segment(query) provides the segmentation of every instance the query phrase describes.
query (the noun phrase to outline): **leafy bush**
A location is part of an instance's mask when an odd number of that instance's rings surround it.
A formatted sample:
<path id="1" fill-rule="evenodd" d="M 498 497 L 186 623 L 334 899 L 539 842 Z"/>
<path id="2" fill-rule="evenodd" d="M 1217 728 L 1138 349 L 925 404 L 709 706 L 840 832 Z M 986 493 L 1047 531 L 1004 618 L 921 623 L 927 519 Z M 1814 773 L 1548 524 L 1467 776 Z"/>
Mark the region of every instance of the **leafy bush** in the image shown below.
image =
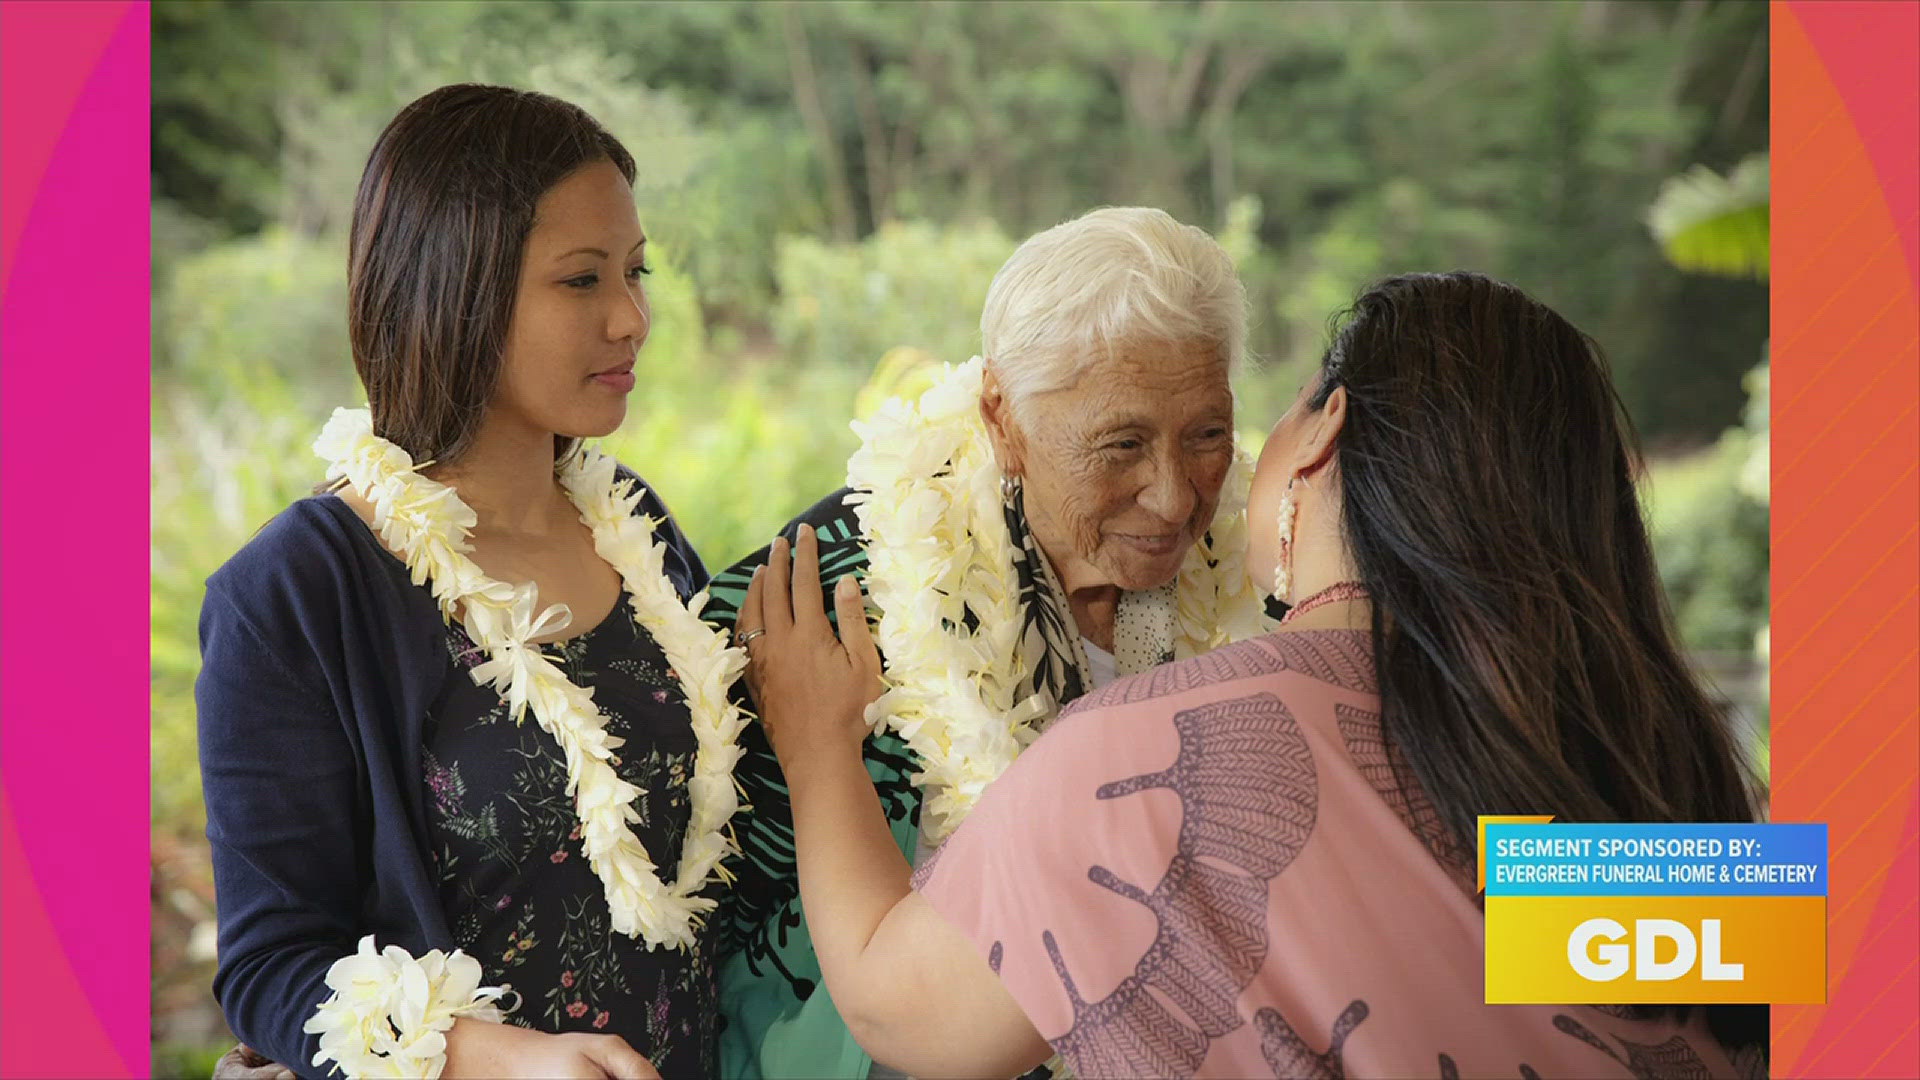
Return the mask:
<path id="1" fill-rule="evenodd" d="M 1748 655 L 1760 650 L 1768 620 L 1769 514 L 1767 482 L 1769 365 L 1765 361 L 1746 376 L 1750 398 L 1743 427 L 1728 430 L 1712 449 L 1689 458 L 1666 462 L 1652 469 L 1646 483 L 1650 526 L 1660 571 L 1684 642 L 1693 650 Z"/>
<path id="2" fill-rule="evenodd" d="M 856 445 L 847 422 L 861 373 L 849 368 L 782 372 L 769 364 L 753 364 L 677 393 L 637 392 L 628 421 L 602 448 L 636 470 L 657 490 L 710 568 L 715 571 L 767 542 L 788 519 L 844 483 L 845 461 Z"/>
<path id="3" fill-rule="evenodd" d="M 255 235 L 207 246 L 168 267 L 155 297 L 153 342 L 156 383 L 182 389 L 204 402 L 218 401 L 233 393 L 246 393 L 250 381 L 264 371 L 295 381 L 319 397 L 347 395 L 355 385 L 346 334 L 346 242 L 336 237 L 314 238 L 275 225 Z M 273 379 L 264 384 L 272 394 Z"/>
<path id="4" fill-rule="evenodd" d="M 1750 652 L 1767 619 L 1769 509 L 1741 489 L 1740 478 L 1749 453 L 1750 437 L 1737 430 L 1698 458 L 1662 466 L 1649 479 L 1656 558 L 1683 641 L 1693 650 L 1744 654 Z"/>
<path id="5" fill-rule="evenodd" d="M 772 319 L 782 349 L 796 362 L 851 365 L 865 371 L 896 345 L 918 348 L 945 362 L 961 363 L 979 350 L 978 319 L 991 279 L 1017 244 L 989 222 L 941 228 L 924 222 L 888 223 L 864 241 L 844 245 L 809 237 L 786 237 L 779 242 L 776 269 L 780 297 Z"/>
<path id="6" fill-rule="evenodd" d="M 153 1075 L 160 1077 L 184 1077 L 195 1078 L 212 1075 L 219 1058 L 226 1052 L 228 1046 L 207 1047 L 169 1043 L 154 1046 L 152 1059 Z"/>

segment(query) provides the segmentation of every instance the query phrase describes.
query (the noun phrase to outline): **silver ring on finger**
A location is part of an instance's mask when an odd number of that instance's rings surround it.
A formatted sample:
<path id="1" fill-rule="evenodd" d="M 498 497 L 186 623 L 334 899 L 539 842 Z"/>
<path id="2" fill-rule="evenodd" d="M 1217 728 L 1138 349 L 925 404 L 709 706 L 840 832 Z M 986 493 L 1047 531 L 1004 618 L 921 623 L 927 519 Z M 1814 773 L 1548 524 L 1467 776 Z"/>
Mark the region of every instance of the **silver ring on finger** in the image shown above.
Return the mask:
<path id="1" fill-rule="evenodd" d="M 756 628 L 736 635 L 739 646 L 746 647 L 757 637 L 763 635 L 767 632 L 765 628 Z"/>

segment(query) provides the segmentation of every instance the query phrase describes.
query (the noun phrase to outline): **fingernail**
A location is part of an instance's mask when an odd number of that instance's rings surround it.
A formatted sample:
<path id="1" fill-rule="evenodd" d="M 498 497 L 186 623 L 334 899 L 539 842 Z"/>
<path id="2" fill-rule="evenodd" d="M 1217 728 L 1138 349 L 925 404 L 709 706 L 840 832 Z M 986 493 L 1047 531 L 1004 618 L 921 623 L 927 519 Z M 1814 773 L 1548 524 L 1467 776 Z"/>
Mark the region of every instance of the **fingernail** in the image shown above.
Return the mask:
<path id="1" fill-rule="evenodd" d="M 853 575 L 848 574 L 842 576 L 836 584 L 836 588 L 843 592 L 847 592 L 854 591 L 857 587 L 857 583 Z"/>

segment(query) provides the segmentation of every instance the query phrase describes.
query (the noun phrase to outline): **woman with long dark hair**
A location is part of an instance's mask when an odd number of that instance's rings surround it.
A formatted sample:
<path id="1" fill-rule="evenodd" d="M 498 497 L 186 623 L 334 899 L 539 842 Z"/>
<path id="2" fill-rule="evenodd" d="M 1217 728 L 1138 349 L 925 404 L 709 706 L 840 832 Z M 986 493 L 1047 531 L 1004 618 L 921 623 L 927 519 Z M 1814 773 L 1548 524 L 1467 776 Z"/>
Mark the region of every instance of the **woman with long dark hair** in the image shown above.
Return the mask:
<path id="1" fill-rule="evenodd" d="M 829 993 L 872 1056 L 914 1073 L 1019 1072 L 1058 1051 L 1076 1076 L 1726 1076 L 1765 1070 L 1764 1009 L 1483 1005 L 1483 927 L 1473 878 L 1477 814 L 1548 814 L 1573 822 L 1752 821 L 1756 796 L 1726 729 L 1686 666 L 1669 624 L 1638 503 L 1629 429 L 1593 341 L 1513 286 L 1461 272 L 1391 278 L 1362 294 L 1261 457 L 1249 506 L 1254 577 L 1292 607 L 1276 632 L 1115 682 L 1076 703 L 997 780 L 933 860 L 912 873 L 888 839 L 857 751 L 879 671 L 854 588 L 839 591 L 837 642 L 811 582 L 818 548 L 803 533 L 791 571 L 778 557 L 756 580 L 739 622 L 757 631 L 750 676 L 790 787 L 804 904 Z"/>
<path id="2" fill-rule="evenodd" d="M 348 276 L 350 339 L 369 410 L 337 409 L 315 444 L 330 483 L 277 517 L 210 579 L 201 621 L 200 754 L 219 908 L 219 965 L 214 987 L 233 1032 L 260 1054 L 307 1075 L 711 1077 L 717 1068 L 714 962 L 704 921 L 737 799 L 730 775 L 744 718 L 727 693 L 745 657 L 697 615 L 707 573 L 660 500 L 635 476 L 579 442 L 620 426 L 650 322 L 632 155 L 580 108 L 547 96 L 498 87 L 461 85 L 439 88 L 402 109 L 375 143 L 355 200 Z"/>

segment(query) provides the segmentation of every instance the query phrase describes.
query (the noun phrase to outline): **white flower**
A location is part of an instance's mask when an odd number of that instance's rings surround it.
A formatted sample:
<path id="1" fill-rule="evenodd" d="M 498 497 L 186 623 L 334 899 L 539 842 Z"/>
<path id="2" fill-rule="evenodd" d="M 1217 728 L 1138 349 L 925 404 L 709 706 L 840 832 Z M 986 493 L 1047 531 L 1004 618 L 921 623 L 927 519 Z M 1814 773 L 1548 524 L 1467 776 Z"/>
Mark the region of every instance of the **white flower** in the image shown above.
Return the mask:
<path id="1" fill-rule="evenodd" d="M 977 416 L 981 398 L 985 361 L 980 356 L 974 356 L 923 392 L 919 402 L 919 412 L 929 423 L 940 424 Z"/>
<path id="2" fill-rule="evenodd" d="M 477 684 L 495 686 L 517 720 L 528 711 L 561 748 L 587 857 L 602 885 L 615 932 L 641 937 L 650 947 L 685 948 L 692 944 L 698 917 L 715 904 L 697 895 L 734 845 L 725 828 L 740 804 L 731 778 L 745 717 L 727 691 L 745 667 L 745 653 L 698 619 L 705 594 L 683 604 L 664 574 L 665 548 L 654 536 L 659 522 L 632 514 L 645 493 L 633 481 L 619 479 L 614 461 L 589 447 L 564 468 L 559 479 L 590 529 L 597 554 L 615 568 L 631 598 L 636 618 L 656 640 L 681 679 L 698 746 L 690 789 L 692 812 L 679 870 L 670 887 L 632 832 L 640 790 L 620 779 L 608 762 L 622 740 L 610 735 L 589 689 L 572 684 L 534 642 L 560 632 L 572 618 L 564 604 L 540 608 L 535 588 L 493 580 L 468 557 L 468 535 L 478 519 L 454 489 L 419 475 L 404 450 L 374 435 L 366 410 L 336 410 L 314 444 L 334 477 L 343 477 L 374 507 L 375 529 L 406 564 L 415 583 L 428 586 L 448 619 L 457 612 L 488 658 L 469 672 Z M 478 984 L 480 968 L 470 957 L 432 953 L 417 964 L 417 975 L 403 973 L 402 957 L 373 954 L 369 938 L 358 953 L 336 965 L 342 985 L 309 1023 L 325 1026 L 322 1053 L 353 1075 L 416 1075 L 436 1054 L 434 1038 L 413 1030 L 452 1024 L 450 1010 L 475 1016 L 460 989 Z M 385 1019 L 398 1011 L 407 1021 L 396 1034 Z"/>
<path id="3" fill-rule="evenodd" d="M 362 937 L 355 953 L 336 961 L 324 977 L 333 992 L 302 1029 L 320 1035 L 320 1049 L 311 1063 L 318 1067 L 330 1061 L 348 1077 L 438 1077 L 444 1065 L 445 1032 L 461 1016 L 498 1022 L 504 1018 L 493 1004 L 505 989 L 480 987 L 481 970 L 478 962 L 456 949 L 450 956 L 436 949 L 417 960 L 395 944 L 375 953 L 373 935 Z"/>
<path id="4" fill-rule="evenodd" d="M 1040 693 L 1014 702 L 1025 677 L 1019 650 L 1020 613 L 1012 543 L 1002 512 L 1000 477 L 978 409 L 985 363 L 977 356 L 946 375 L 912 404 L 894 398 L 854 429 L 863 442 L 848 462 L 848 482 L 867 552 L 869 596 L 881 613 L 875 636 L 885 660 L 885 692 L 865 711 L 868 724 L 891 729 L 907 742 L 925 766 L 915 780 L 923 793 L 923 833 L 936 843 L 958 826 L 986 786 L 1006 769 L 1058 708 Z M 1190 550 L 1177 579 L 1174 625 L 1176 655 L 1190 655 L 1270 629 L 1259 597 L 1244 577 L 1244 504 L 1252 470 L 1251 457 L 1237 449 L 1208 542 Z M 967 610 L 977 619 L 973 632 L 962 623 Z"/>

